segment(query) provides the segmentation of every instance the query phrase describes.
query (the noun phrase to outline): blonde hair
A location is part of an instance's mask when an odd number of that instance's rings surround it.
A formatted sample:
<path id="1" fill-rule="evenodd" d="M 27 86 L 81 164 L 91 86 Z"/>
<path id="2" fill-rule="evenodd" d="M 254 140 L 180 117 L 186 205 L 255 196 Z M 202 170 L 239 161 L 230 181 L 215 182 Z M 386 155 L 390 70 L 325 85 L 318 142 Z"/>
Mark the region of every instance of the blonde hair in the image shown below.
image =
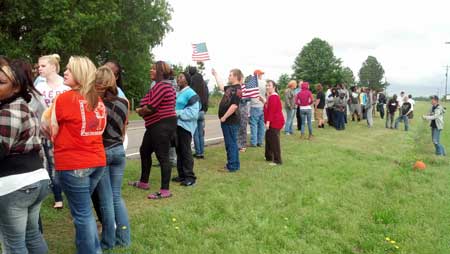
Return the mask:
<path id="1" fill-rule="evenodd" d="M 80 87 L 80 93 L 87 101 L 88 105 L 88 109 L 93 110 L 97 107 L 98 101 L 98 96 L 95 87 L 96 72 L 96 68 L 92 61 L 89 58 L 81 56 L 71 56 L 67 65 L 67 69 L 69 69 L 75 81 Z"/>
<path id="2" fill-rule="evenodd" d="M 60 71 L 60 63 L 59 65 L 60 60 L 60 56 L 57 54 L 52 54 L 50 55 L 45 55 L 40 57 L 39 60 L 44 60 L 48 61 L 49 64 L 54 65 L 56 69 L 56 73 L 59 73 Z"/>
<path id="3" fill-rule="evenodd" d="M 297 87 L 297 83 L 296 80 L 293 80 L 289 81 L 289 82 L 287 86 L 289 87 L 287 88 L 295 89 Z"/>
<path id="4" fill-rule="evenodd" d="M 118 94 L 118 90 L 117 88 L 115 76 L 113 72 L 109 67 L 105 66 L 102 66 L 97 69 L 96 74 L 95 81 L 96 87 L 101 89 L 98 89 L 98 92 L 105 92 L 105 96 L 107 96 L 107 93 L 111 93 L 112 95 L 117 96 Z"/>

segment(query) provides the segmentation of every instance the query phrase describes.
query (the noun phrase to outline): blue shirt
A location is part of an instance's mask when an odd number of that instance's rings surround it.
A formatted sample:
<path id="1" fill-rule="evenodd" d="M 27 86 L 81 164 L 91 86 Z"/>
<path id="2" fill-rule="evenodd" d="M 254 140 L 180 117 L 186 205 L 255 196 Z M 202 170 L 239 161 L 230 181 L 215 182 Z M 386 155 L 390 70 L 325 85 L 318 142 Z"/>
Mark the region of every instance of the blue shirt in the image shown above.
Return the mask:
<path id="1" fill-rule="evenodd" d="M 193 136 L 197 127 L 197 121 L 200 109 L 200 99 L 193 89 L 189 87 L 184 87 L 181 91 L 177 92 L 176 105 L 177 125 L 190 132 L 192 136 Z"/>

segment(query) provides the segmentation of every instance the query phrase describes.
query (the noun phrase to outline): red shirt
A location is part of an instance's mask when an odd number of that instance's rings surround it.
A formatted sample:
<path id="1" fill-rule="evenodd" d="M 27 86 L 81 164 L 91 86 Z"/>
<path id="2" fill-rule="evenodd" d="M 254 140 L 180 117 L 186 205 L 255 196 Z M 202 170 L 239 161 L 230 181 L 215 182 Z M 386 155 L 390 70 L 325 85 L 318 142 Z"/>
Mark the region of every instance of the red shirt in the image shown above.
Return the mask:
<path id="1" fill-rule="evenodd" d="M 79 92 L 71 90 L 64 93 L 58 96 L 54 104 L 55 115 L 59 126 L 59 130 L 54 139 L 54 149 L 55 167 L 57 171 L 68 170 L 83 169 L 88 168 L 106 166 L 106 159 L 102 137 L 103 132 L 106 126 L 106 110 L 105 106 L 100 98 L 97 106 L 94 111 L 88 110 L 87 102 Z"/>
<path id="2" fill-rule="evenodd" d="M 264 106 L 264 121 L 266 122 L 270 121 L 270 128 L 278 129 L 282 129 L 284 125 L 285 121 L 284 116 L 282 112 L 282 105 L 281 100 L 278 94 L 274 93 L 268 97 L 267 101 Z"/>

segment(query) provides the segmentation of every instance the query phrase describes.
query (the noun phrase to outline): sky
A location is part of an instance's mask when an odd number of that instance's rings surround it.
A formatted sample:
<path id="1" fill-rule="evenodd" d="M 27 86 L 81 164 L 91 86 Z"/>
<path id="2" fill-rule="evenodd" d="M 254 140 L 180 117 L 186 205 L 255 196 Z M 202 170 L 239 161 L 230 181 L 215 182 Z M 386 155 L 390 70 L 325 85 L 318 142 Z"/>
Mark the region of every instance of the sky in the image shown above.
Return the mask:
<path id="1" fill-rule="evenodd" d="M 165 60 L 175 64 L 195 64 L 191 61 L 192 43 L 206 42 L 211 59 L 205 63 L 207 75 L 205 79 L 211 79 L 210 69 L 215 68 L 224 81 L 230 69 L 239 67 L 247 76 L 257 69 L 261 69 L 266 73 L 265 78 L 277 80 L 282 73 L 292 74 L 292 66 L 296 57 L 303 47 L 315 37 L 325 40 L 333 47 L 335 55 L 343 61 L 343 65 L 351 68 L 356 76 L 362 64 L 369 55 L 375 56 L 384 68 L 387 81 L 392 84 L 388 89 L 388 93 L 398 93 L 403 90 L 416 96 L 425 96 L 438 93 L 444 96 L 446 64 L 450 65 L 450 44 L 444 44 L 450 41 L 450 1 L 436 0 L 419 1 L 389 0 L 340 0 L 307 0 L 261 0 L 257 1 L 235 0 L 220 1 L 214 0 L 167 0 L 174 10 L 170 24 L 174 30 L 166 35 L 161 45 L 151 50 L 157 60 Z"/>

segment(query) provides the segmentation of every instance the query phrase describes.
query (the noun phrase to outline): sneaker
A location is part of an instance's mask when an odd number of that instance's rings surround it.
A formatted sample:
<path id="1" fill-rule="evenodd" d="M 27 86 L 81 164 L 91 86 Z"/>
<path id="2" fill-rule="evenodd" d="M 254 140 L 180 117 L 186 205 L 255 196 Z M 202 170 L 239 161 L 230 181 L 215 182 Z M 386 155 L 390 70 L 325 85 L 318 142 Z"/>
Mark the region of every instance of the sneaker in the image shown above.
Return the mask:
<path id="1" fill-rule="evenodd" d="M 308 140 L 312 140 L 313 139 L 313 135 L 311 133 L 308 138 Z"/>
<path id="2" fill-rule="evenodd" d="M 177 176 L 178 177 L 173 177 L 171 180 L 174 182 L 179 182 L 180 183 L 184 181 L 185 181 L 185 179 L 181 177 Z"/>
<path id="3" fill-rule="evenodd" d="M 257 147 L 262 147 L 262 144 L 257 144 Z"/>
<path id="4" fill-rule="evenodd" d="M 204 159 L 204 155 L 200 155 L 194 154 L 193 157 L 197 159 Z"/>
<path id="5" fill-rule="evenodd" d="M 268 164 L 271 166 L 275 166 L 279 165 L 279 164 L 272 162 Z"/>
<path id="6" fill-rule="evenodd" d="M 183 181 L 183 183 L 182 181 L 180 185 L 182 186 L 186 186 L 187 187 L 195 185 L 196 181 L 194 180 L 189 180 L 187 179 Z"/>

